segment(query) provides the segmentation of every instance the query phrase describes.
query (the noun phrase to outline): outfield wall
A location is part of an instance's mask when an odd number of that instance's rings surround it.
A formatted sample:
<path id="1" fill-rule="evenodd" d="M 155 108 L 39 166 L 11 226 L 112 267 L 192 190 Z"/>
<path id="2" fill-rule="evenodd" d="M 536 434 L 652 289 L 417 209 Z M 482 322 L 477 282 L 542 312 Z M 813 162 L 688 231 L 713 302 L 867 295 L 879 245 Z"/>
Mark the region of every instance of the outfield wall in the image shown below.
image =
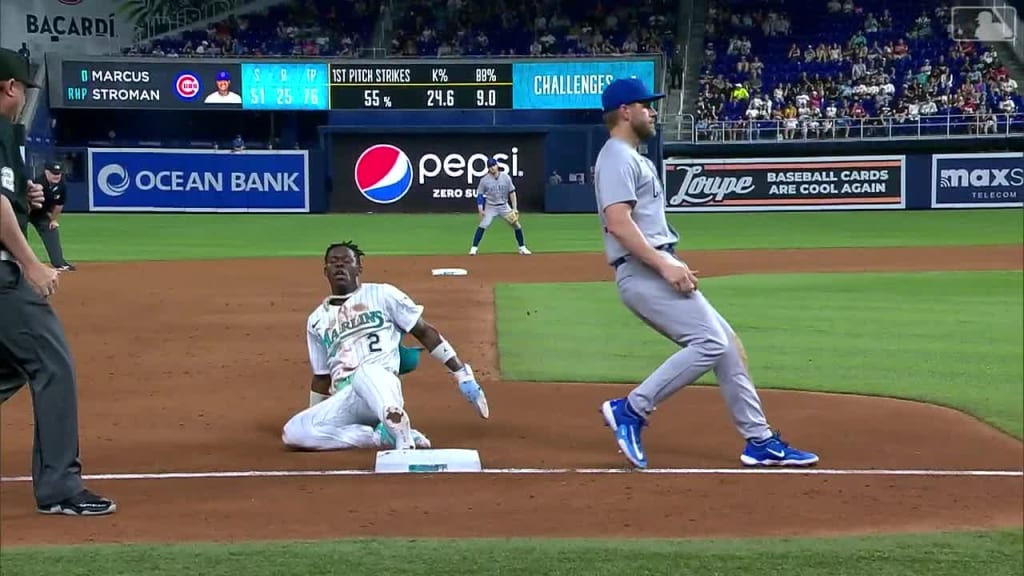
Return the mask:
<path id="1" fill-rule="evenodd" d="M 55 149 L 54 153 L 69 159 L 67 212 L 395 212 L 418 213 L 476 212 L 476 185 L 487 170 L 487 159 L 493 157 L 513 176 L 521 210 L 535 213 L 545 210 L 546 188 L 553 180 L 587 186 L 593 180 L 589 168 L 608 135 L 602 127 L 590 124 L 577 126 L 553 125 L 440 129 L 436 126 L 404 127 L 320 127 L 320 143 L 314 150 L 218 150 L 214 149 L 128 148 Z M 640 149 L 660 169 L 662 153 L 660 135 Z"/>
<path id="2" fill-rule="evenodd" d="M 496 132 L 484 129 L 439 133 L 434 129 L 323 129 L 319 150 L 248 150 L 88 149 L 79 177 L 69 176 L 67 212 L 337 212 L 360 213 L 393 212 L 420 213 L 475 212 L 475 185 L 486 171 L 486 159 L 493 156 L 514 177 L 521 209 L 528 212 L 595 213 L 591 166 L 607 135 L 598 127 L 522 127 Z M 1024 207 L 1024 153 L 995 151 L 954 153 L 694 157 L 661 156 L 662 144 L 656 140 L 643 149 L 664 174 L 667 209 L 672 212 L 817 210 L 877 210 Z"/>

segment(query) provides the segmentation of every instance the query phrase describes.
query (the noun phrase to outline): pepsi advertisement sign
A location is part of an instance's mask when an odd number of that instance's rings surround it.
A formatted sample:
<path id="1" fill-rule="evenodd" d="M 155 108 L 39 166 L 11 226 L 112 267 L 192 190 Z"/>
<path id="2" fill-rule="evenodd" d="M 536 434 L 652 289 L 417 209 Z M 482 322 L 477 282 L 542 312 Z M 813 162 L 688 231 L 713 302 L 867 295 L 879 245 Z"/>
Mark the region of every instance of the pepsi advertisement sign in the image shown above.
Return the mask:
<path id="1" fill-rule="evenodd" d="M 104 149 L 89 149 L 89 210 L 95 212 L 309 212 L 309 190 L 308 153 L 302 150 L 274 151 L 263 150 L 238 152 L 224 151 L 143 149 Z"/>
<path id="2" fill-rule="evenodd" d="M 516 187 L 518 205 L 521 211 L 543 210 L 545 162 L 543 134 L 519 134 L 361 135 L 338 135 L 332 141 L 331 210 L 347 212 L 477 212 L 476 191 L 481 178 L 487 173 L 488 158 L 496 159 L 500 169 L 510 175 Z"/>
<path id="3" fill-rule="evenodd" d="M 242 109 L 242 82 L 240 65 L 236 63 L 215 63 L 184 59 L 177 61 L 162 59 L 158 61 L 77 61 L 64 59 L 61 64 L 62 75 L 59 87 L 50 86 L 51 107 L 82 108 L 214 109 Z"/>
<path id="4" fill-rule="evenodd" d="M 1014 152 L 1002 153 L 992 152 L 987 153 L 935 154 L 932 158 L 932 208 L 981 208 L 1024 207 L 1024 152 Z"/>

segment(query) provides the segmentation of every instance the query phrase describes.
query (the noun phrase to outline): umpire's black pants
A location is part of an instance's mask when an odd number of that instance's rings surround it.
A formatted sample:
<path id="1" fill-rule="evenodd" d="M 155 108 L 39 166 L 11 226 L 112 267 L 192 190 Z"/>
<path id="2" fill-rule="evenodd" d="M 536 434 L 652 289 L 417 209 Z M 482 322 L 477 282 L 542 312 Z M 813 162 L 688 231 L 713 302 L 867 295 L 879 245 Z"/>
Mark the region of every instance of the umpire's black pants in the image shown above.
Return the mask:
<path id="1" fill-rule="evenodd" d="M 50 221 L 49 217 L 45 215 L 41 217 L 31 217 L 30 221 L 39 235 L 47 252 L 50 262 L 53 267 L 58 268 L 66 265 L 60 240 L 59 228 L 50 229 L 49 225 Z"/>
<path id="2" fill-rule="evenodd" d="M 46 506 L 78 494 L 83 488 L 79 455 L 79 445 L 76 383 L 73 362 L 61 323 L 49 303 L 33 291 L 16 263 L 0 260 L 0 405 L 28 383 L 32 397 L 35 423 L 32 474 L 37 505 Z"/>

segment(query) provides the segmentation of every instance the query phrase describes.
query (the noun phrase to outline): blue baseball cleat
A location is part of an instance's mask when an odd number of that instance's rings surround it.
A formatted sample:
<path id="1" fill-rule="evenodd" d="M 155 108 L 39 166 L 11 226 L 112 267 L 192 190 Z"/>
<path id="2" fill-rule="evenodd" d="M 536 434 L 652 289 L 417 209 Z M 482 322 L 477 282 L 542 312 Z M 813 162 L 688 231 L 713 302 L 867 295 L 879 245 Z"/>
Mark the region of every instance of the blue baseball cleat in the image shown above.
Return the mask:
<path id="1" fill-rule="evenodd" d="M 621 451 L 633 465 L 639 468 L 647 468 L 646 454 L 643 448 L 641 436 L 642 428 L 647 426 L 647 421 L 630 407 L 625 397 L 604 402 L 600 410 L 608 427 L 614 430 L 617 442 Z"/>
<path id="2" fill-rule="evenodd" d="M 819 461 L 818 455 L 791 447 L 781 439 L 780 435 L 776 432 L 772 437 L 766 440 L 748 440 L 745 449 L 740 458 L 741 462 L 747 466 L 787 466 L 796 467 L 811 466 Z"/>

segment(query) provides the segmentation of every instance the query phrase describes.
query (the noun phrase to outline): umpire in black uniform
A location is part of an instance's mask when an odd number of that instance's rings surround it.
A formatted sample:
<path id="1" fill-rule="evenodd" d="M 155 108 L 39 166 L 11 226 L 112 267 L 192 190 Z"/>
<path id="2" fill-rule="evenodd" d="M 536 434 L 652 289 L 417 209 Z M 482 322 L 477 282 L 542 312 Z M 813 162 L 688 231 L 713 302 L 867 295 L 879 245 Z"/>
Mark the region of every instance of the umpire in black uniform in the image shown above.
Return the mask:
<path id="1" fill-rule="evenodd" d="M 0 48 L 0 197 L 0 348 L 0 403 L 4 402 L 29 383 L 34 408 L 35 428 L 32 467 L 34 494 L 38 511 L 45 514 L 88 515 L 110 514 L 117 509 L 114 503 L 91 492 L 83 487 L 79 449 L 76 378 L 73 362 L 61 323 L 46 298 L 55 292 L 59 272 L 40 263 L 25 239 L 31 207 L 42 205 L 42 187 L 26 179 L 22 149 L 24 132 L 14 124 L 25 104 L 26 89 L 34 87 L 23 59 L 14 51 Z"/>
<path id="2" fill-rule="evenodd" d="M 59 218 L 63 210 L 66 198 L 66 186 L 64 182 L 62 166 L 59 162 L 48 162 L 44 167 L 43 172 L 35 177 L 34 182 L 42 186 L 44 198 L 41 208 L 31 210 L 29 220 L 39 235 L 47 252 L 51 265 L 61 271 L 74 271 L 75 267 L 64 258 L 60 240 L 59 225 Z"/>

